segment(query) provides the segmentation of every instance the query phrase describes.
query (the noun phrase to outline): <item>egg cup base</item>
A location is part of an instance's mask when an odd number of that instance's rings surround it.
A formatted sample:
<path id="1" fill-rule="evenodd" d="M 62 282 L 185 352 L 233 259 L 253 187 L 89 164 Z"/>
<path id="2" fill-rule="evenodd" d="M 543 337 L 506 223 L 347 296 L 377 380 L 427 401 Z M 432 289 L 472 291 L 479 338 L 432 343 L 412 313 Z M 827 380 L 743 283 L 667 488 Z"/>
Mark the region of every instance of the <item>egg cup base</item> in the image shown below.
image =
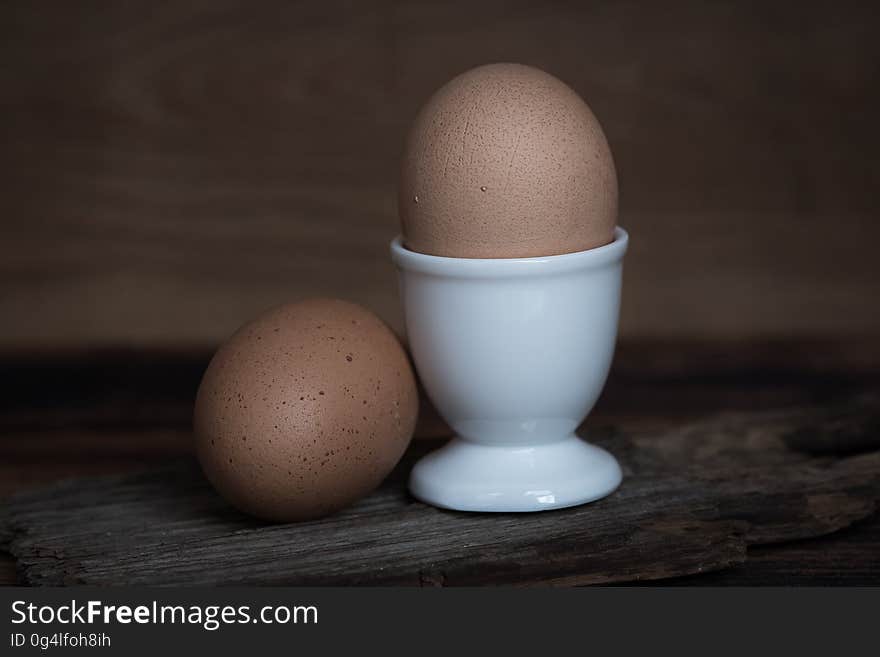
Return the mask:
<path id="1" fill-rule="evenodd" d="M 621 469 L 616 459 L 603 449 L 572 435 L 561 440 L 538 445 L 485 445 L 458 438 L 421 459 L 412 470 L 409 483 L 410 492 L 419 500 L 443 508 L 462 511 L 497 512 L 530 512 L 559 509 L 595 501 L 612 493 L 622 481 Z"/>

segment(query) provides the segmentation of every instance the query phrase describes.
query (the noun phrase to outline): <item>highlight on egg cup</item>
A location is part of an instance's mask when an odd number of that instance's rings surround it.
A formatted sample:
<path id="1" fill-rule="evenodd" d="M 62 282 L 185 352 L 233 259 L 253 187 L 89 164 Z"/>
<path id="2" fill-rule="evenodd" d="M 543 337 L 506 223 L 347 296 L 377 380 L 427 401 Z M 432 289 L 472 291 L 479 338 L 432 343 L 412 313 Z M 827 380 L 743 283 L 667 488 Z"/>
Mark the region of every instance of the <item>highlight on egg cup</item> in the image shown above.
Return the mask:
<path id="1" fill-rule="evenodd" d="M 523 512 L 562 508 L 597 500 L 616 490 L 622 479 L 621 469 L 612 454 L 579 438 L 574 432 L 593 407 L 604 386 L 613 356 L 618 324 L 623 258 L 628 244 L 628 233 L 617 227 L 612 243 L 585 251 L 546 257 L 499 259 L 452 258 L 423 254 L 407 249 L 400 236 L 391 242 L 391 256 L 398 269 L 407 332 L 414 363 L 429 397 L 457 435 L 448 444 L 422 458 L 411 471 L 409 486 L 414 497 L 438 507 L 468 511 Z"/>

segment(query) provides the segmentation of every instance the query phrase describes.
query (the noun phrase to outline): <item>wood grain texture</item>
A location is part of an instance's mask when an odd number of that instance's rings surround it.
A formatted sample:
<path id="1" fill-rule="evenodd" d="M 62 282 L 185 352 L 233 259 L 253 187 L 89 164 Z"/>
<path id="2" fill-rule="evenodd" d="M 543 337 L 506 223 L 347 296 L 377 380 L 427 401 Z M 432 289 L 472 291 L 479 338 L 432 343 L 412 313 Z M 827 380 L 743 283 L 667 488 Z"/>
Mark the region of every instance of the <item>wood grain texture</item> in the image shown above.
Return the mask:
<path id="1" fill-rule="evenodd" d="M 618 431 L 592 432 L 590 438 L 617 453 L 625 470 L 625 484 L 613 495 L 594 504 L 543 514 L 467 514 L 440 510 L 418 503 L 406 494 L 403 478 L 407 462 L 376 492 L 344 512 L 316 521 L 290 525 L 263 525 L 232 510 L 208 487 L 195 464 L 187 462 L 142 474 L 72 481 L 11 499 L 0 520 L 0 539 L 17 559 L 20 576 L 29 584 L 235 584 L 574 585 L 659 579 L 723 569 L 746 561 L 749 547 L 831 534 L 873 514 L 880 504 L 880 441 L 874 428 L 880 416 L 880 395 L 870 394 L 838 406 L 751 413 L 727 414 L 657 434 L 625 434 Z M 844 439 L 838 429 L 843 420 L 848 428 Z"/>
<path id="2" fill-rule="evenodd" d="M 190 426 L 194 390 L 212 352 L 208 349 L 79 349 L 5 353 L 0 356 L 0 497 L 63 478 L 136 472 L 160 466 L 192 453 Z M 628 434 L 649 432 L 656 437 L 677 426 L 719 411 L 765 411 L 782 406 L 827 405 L 862 390 L 880 386 L 880 344 L 875 340 L 788 340 L 753 341 L 625 340 L 619 345 L 608 385 L 585 426 L 586 431 L 601 431 L 615 425 Z M 876 581 L 876 555 L 880 553 L 880 523 L 864 523 L 829 537 L 749 549 L 749 561 L 737 567 L 681 580 L 691 584 L 831 583 L 836 584 L 864 584 Z M 448 430 L 425 406 L 417 437 L 446 436 Z M 7 553 L 0 553 L 0 584 L 17 582 L 14 562 Z"/>
<path id="3" fill-rule="evenodd" d="M 811 540 L 764 546 L 753 546 L 748 549 L 746 561 L 725 570 L 652 582 L 648 585 L 703 586 L 877 586 L 880 572 L 880 512 L 841 531 Z"/>
<path id="4" fill-rule="evenodd" d="M 880 46 L 875 36 L 876 10 L 871 3 L 836 2 L 831 21 L 825 3 L 590 2 L 345 2 L 337 0 L 249 3 L 240 0 L 118 3 L 15 0 L 0 7 L 0 222 L 0 345 L 214 343 L 270 304 L 317 294 L 343 296 L 370 306 L 399 328 L 401 322 L 386 244 L 396 231 L 395 180 L 403 133 L 420 105 L 434 89 L 459 71 L 488 61 L 514 60 L 546 68 L 586 97 L 604 125 L 619 167 L 622 223 L 631 231 L 622 316 L 624 336 L 878 335 L 880 311 L 873 300 L 880 269 L 873 247 L 880 239 L 876 200 Z"/>

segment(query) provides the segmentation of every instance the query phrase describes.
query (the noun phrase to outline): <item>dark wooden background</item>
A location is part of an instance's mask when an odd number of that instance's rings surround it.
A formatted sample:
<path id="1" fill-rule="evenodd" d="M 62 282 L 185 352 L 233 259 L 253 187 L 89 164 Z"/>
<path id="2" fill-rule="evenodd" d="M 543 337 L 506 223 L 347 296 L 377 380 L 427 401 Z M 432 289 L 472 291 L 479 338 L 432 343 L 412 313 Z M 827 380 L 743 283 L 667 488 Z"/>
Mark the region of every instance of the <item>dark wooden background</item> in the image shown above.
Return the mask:
<path id="1" fill-rule="evenodd" d="M 595 420 L 650 427 L 720 410 L 806 403 L 877 383 L 880 364 L 878 169 L 880 94 L 879 10 L 865 2 L 589 2 L 493 1 L 395 2 L 181 0 L 175 3 L 13 0 L 0 5 L 0 369 L 0 496 L 57 477 L 143 467 L 188 452 L 190 403 L 198 377 L 213 347 L 236 327 L 269 305 L 313 294 L 342 296 L 370 306 L 399 330 L 401 323 L 387 243 L 396 231 L 396 164 L 408 124 L 429 93 L 455 74 L 486 61 L 520 61 L 550 70 L 582 94 L 605 126 L 620 172 L 622 223 L 633 239 L 626 262 L 621 356 Z M 872 533 L 838 545 L 841 562 L 857 563 L 858 545 L 880 545 L 880 522 Z M 785 572 L 799 571 L 793 556 Z"/>
<path id="2" fill-rule="evenodd" d="M 368 305 L 399 326 L 394 277 L 385 246 L 397 229 L 395 202 L 396 169 L 403 136 L 420 103 L 449 77 L 480 63 L 509 59 L 544 67 L 570 84 L 590 103 L 607 131 L 621 179 L 621 222 L 633 235 L 627 270 L 621 333 L 627 337 L 877 334 L 880 312 L 873 300 L 880 262 L 874 255 L 880 236 L 876 210 L 880 47 L 874 2 L 589 2 L 503 1 L 393 2 L 187 0 L 174 3 L 18 1 L 0 7 L 0 159 L 3 238 L 0 242 L 0 345 L 216 342 L 257 311 L 281 301 L 311 294 L 343 295 Z"/>

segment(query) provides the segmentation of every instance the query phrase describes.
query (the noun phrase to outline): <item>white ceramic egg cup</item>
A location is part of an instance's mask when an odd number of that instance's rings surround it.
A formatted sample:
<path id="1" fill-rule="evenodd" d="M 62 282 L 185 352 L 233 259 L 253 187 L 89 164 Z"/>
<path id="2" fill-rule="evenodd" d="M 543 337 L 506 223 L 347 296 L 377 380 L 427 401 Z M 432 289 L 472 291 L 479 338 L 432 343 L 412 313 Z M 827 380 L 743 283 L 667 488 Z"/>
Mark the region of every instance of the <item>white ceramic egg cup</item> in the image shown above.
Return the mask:
<path id="1" fill-rule="evenodd" d="M 627 232 L 617 227 L 613 243 L 582 252 L 546 257 L 499 259 L 448 258 L 417 253 L 404 247 L 400 236 L 391 243 L 392 258 L 400 272 L 401 292 L 409 342 L 415 365 L 429 397 L 457 435 L 448 444 L 422 458 L 412 470 L 408 486 L 415 497 L 434 506 L 465 511 L 520 512 L 548 510 L 572 506 L 602 498 L 617 489 L 623 475 L 614 456 L 576 436 L 574 431 L 593 407 L 604 386 L 614 351 L 618 322 L 623 260 L 628 241 Z"/>

